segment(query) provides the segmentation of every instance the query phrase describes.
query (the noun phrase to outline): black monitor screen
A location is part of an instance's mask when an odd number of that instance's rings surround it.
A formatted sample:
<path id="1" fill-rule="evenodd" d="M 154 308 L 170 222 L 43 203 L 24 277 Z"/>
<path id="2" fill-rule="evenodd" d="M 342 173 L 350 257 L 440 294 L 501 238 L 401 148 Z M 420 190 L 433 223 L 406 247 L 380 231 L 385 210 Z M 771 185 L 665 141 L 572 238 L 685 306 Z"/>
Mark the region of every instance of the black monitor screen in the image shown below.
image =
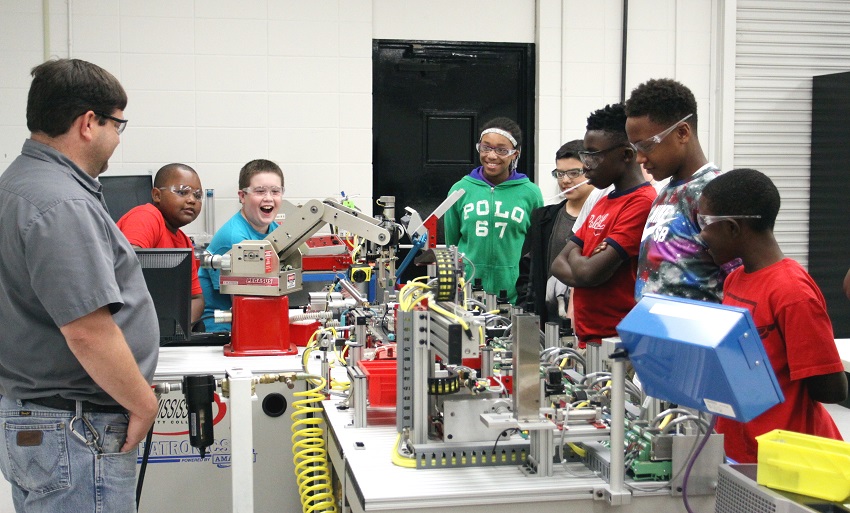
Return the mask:
<path id="1" fill-rule="evenodd" d="M 129 175 L 125 176 L 102 176 L 98 178 L 102 185 L 104 198 L 111 218 L 116 222 L 127 212 L 134 207 L 151 202 L 151 192 L 153 185 L 153 178 L 149 175 Z"/>
<path id="2" fill-rule="evenodd" d="M 159 325 L 160 337 L 160 346 L 189 340 L 191 321 L 192 249 L 184 248 L 163 249 L 159 248 L 135 248 L 140 262 L 148 290 L 154 302 Z"/>

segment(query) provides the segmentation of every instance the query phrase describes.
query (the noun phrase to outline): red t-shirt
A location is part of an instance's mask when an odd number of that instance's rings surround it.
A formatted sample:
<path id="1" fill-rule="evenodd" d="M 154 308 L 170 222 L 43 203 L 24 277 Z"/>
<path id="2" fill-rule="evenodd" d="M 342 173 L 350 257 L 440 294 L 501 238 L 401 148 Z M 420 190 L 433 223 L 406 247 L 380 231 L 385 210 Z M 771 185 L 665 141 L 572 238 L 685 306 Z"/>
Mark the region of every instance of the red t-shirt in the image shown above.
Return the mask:
<path id="1" fill-rule="evenodd" d="M 616 326 L 635 305 L 634 294 L 638 256 L 642 233 L 653 201 L 656 197 L 656 190 L 647 183 L 632 189 L 621 192 L 614 191 L 599 199 L 578 232 L 570 239 L 580 246 L 582 256 L 590 256 L 595 248 L 604 241 L 619 253 L 623 261 L 609 280 L 595 287 L 576 287 L 573 292 L 576 332 L 581 342 L 616 336 Z"/>
<path id="2" fill-rule="evenodd" d="M 718 419 L 717 431 L 725 435 L 725 449 L 728 457 L 741 463 L 755 463 L 757 458 L 757 443 L 755 437 L 775 429 L 780 429 L 841 440 L 841 435 L 830 415 L 823 405 L 810 398 L 803 380 L 809 377 L 844 371 L 836 346 L 831 323 L 821 291 L 808 273 L 794 260 L 787 258 L 753 273 L 745 273 L 743 267 L 736 268 L 725 280 L 723 304 L 747 308 L 751 313 L 763 344 L 785 398 L 784 402 L 771 408 L 748 423 L 742 423 L 722 417 Z"/>
<path id="3" fill-rule="evenodd" d="M 192 241 L 179 228 L 175 234 L 166 228 L 163 214 L 152 204 L 148 203 L 133 208 L 120 218 L 117 225 L 132 245 L 144 248 L 193 248 Z M 199 261 L 193 254 L 192 269 L 192 295 L 203 294 L 198 278 Z"/>

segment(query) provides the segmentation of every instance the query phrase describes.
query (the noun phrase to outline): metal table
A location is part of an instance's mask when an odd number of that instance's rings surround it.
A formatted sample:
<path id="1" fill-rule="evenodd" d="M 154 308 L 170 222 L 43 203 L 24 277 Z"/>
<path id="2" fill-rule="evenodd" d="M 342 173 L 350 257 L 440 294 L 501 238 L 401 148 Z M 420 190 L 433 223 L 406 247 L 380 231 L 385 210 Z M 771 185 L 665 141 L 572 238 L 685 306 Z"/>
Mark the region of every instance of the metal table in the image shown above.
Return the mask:
<path id="1" fill-rule="evenodd" d="M 524 509 L 539 511 L 549 508 L 553 511 L 610 512 L 637 513 L 686 512 L 681 497 L 672 497 L 668 490 L 653 492 L 634 492 L 630 505 L 612 506 L 603 500 L 600 488 L 605 484 L 603 480 L 590 474 L 583 465 L 575 463 L 567 467 L 556 465 L 555 475 L 551 477 L 528 477 L 516 466 L 422 469 L 403 468 L 393 464 L 391 458 L 397 436 L 392 413 L 393 425 L 353 428 L 353 417 L 350 412 L 337 410 L 335 401 L 327 401 L 323 403 L 328 426 L 328 450 L 334 474 L 344 495 L 341 499 L 353 512 L 395 511 L 409 513 L 431 513 L 443 511 L 463 511 L 467 513 L 515 513 Z M 703 512 L 714 511 L 714 495 L 688 497 L 693 510 Z M 644 487 L 658 487 L 659 483 L 644 483 Z"/>

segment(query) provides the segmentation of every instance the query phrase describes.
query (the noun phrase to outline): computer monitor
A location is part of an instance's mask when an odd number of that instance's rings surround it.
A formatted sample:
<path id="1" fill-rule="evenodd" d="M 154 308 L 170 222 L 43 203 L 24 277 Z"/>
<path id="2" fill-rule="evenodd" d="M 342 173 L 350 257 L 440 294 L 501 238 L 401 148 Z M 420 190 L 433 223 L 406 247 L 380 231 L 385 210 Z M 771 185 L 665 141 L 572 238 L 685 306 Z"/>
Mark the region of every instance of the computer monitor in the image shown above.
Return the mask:
<path id="1" fill-rule="evenodd" d="M 747 309 L 686 299 L 646 294 L 617 326 L 617 331 L 646 393 L 653 397 L 740 421 L 747 422 L 785 399 L 783 395 L 752 318 Z"/>
<path id="2" fill-rule="evenodd" d="M 156 311 L 160 336 L 160 345 L 166 345 L 188 341 L 191 331 L 191 294 L 192 272 L 192 249 L 184 248 L 137 248 L 136 253 L 140 262 L 148 290 L 153 300 Z"/>
<path id="3" fill-rule="evenodd" d="M 98 178 L 102 186 L 102 190 L 110 216 L 116 222 L 127 212 L 134 207 L 151 202 L 151 192 L 153 185 L 153 179 L 151 175 L 127 175 L 123 176 L 102 176 Z"/>

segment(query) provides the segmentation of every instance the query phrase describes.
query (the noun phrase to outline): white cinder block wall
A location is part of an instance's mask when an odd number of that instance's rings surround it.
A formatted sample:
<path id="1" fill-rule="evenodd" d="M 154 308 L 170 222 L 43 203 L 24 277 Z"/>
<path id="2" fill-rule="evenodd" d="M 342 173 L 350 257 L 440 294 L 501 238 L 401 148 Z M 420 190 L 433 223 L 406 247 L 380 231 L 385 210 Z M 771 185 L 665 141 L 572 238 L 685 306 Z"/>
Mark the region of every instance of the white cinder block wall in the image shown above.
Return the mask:
<path id="1" fill-rule="evenodd" d="M 238 0 L 0 0 L 0 171 L 17 156 L 26 137 L 25 106 L 31 68 L 49 56 L 71 56 L 93 61 L 118 76 L 131 98 L 125 114 L 131 122 L 110 164 L 110 174 L 154 173 L 163 163 L 186 162 L 199 171 L 204 187 L 216 189 L 215 229 L 239 209 L 236 197 L 238 169 L 253 158 L 269 158 L 284 167 L 287 198 L 294 201 L 338 195 L 344 189 L 365 212 L 371 212 L 372 38 L 397 39 L 536 42 L 538 59 L 537 150 L 538 182 L 548 197 L 556 191 L 550 175 L 555 150 L 565 141 L 583 136 L 586 117 L 593 110 L 620 99 L 620 61 L 622 34 L 622 0 Z M 715 43 L 712 33 L 717 0 L 629 0 L 627 91 L 648 78 L 666 76 L 680 79 L 693 90 L 700 105 L 700 137 L 709 149 L 712 54 Z M 185 230 L 192 235 L 210 231 L 202 216 Z M 0 511 L 12 510 L 6 487 L 0 486 Z"/>
<path id="2" fill-rule="evenodd" d="M 554 154 L 561 144 L 570 140 L 583 138 L 587 117 L 592 111 L 621 100 L 621 81 L 623 2 L 619 0 L 592 2 L 581 0 L 541 0 L 537 2 L 538 18 L 536 29 L 538 64 L 537 136 L 538 182 L 546 198 L 553 202 L 558 189 L 555 181 L 548 173 L 554 166 Z M 704 150 L 709 153 L 712 142 L 709 137 L 712 121 L 710 117 L 712 48 L 719 46 L 712 32 L 717 6 L 710 0 L 630 0 L 628 16 L 626 86 L 625 91 L 626 98 L 634 87 L 650 78 L 670 77 L 681 81 L 693 91 L 699 106 L 699 136 Z"/>
<path id="3" fill-rule="evenodd" d="M 125 115 L 131 121 L 111 162 L 110 174 L 153 173 L 166 162 L 185 162 L 199 170 L 204 188 L 216 189 L 215 227 L 205 227 L 203 214 L 185 230 L 191 234 L 213 231 L 238 209 L 236 194 L 238 169 L 253 158 L 269 158 L 284 167 L 287 198 L 294 201 L 335 196 L 345 190 L 364 211 L 371 212 L 371 141 L 372 38 L 399 39 L 536 42 L 538 59 L 537 150 L 538 181 L 547 197 L 555 192 L 554 180 L 548 175 L 555 150 L 566 140 L 582 137 L 587 113 L 620 98 L 622 7 L 621 0 L 436 0 L 426 3 L 410 0 L 111 0 L 48 0 L 49 52 L 44 52 L 44 2 L 37 0 L 0 0 L 0 168 L 15 158 L 27 133 L 24 116 L 30 69 L 48 56 L 85 58 L 107 68 L 121 80 L 131 98 Z M 630 0 L 627 91 L 649 77 L 677 76 L 693 89 L 701 106 L 700 136 L 707 139 L 712 4 L 711 0 Z"/>

